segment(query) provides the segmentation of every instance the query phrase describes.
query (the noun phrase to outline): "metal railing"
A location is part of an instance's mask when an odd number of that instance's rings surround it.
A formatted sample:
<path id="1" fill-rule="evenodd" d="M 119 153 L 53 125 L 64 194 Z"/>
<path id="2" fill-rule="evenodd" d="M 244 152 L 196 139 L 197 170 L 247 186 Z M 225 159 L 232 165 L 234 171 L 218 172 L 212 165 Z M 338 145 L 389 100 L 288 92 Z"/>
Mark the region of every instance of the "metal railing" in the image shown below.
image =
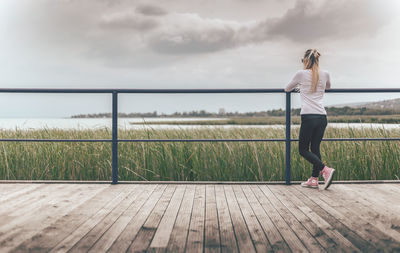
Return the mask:
<path id="1" fill-rule="evenodd" d="M 291 142 L 299 140 L 297 139 L 291 139 L 290 127 L 291 125 L 291 92 L 285 92 L 284 89 L 45 89 L 29 89 L 21 88 L 17 89 L 7 88 L 1 88 L 0 93 L 92 93 L 90 94 L 103 93 L 112 94 L 112 139 L 10 139 L 0 139 L 0 141 L 23 142 L 112 142 L 112 180 L 111 184 L 118 184 L 118 143 L 121 142 L 253 142 L 280 141 L 285 142 L 285 180 L 286 184 L 290 184 L 291 178 L 291 163 L 290 165 Z M 286 115 L 285 130 L 286 135 L 284 139 L 118 139 L 118 93 L 130 93 L 139 94 L 143 93 L 152 94 L 194 94 L 223 93 L 286 93 L 286 108 L 285 117 Z M 384 88 L 380 89 L 372 88 L 370 89 L 330 89 L 325 91 L 329 93 L 395 93 L 400 92 L 400 88 Z M 399 141 L 400 138 L 324 138 L 323 141 Z"/>

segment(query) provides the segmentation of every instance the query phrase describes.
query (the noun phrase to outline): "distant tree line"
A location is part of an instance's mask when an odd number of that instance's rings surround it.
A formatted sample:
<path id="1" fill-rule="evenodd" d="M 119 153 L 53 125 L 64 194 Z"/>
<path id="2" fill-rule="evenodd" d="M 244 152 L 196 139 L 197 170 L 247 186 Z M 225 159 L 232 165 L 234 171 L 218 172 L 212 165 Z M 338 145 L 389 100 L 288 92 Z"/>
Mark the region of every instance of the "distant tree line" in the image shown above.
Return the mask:
<path id="1" fill-rule="evenodd" d="M 187 112 L 177 112 L 170 114 L 158 114 L 157 111 L 142 113 L 119 113 L 118 116 L 122 118 L 152 117 L 169 117 L 173 118 L 188 117 L 255 117 L 278 116 L 285 116 L 285 110 L 281 109 L 273 109 L 273 110 L 253 112 L 225 112 L 224 110 L 220 110 L 219 113 L 208 112 L 204 110 L 196 111 L 195 110 Z M 356 108 L 346 106 L 344 107 L 325 107 L 327 114 L 331 116 L 352 115 L 400 115 L 400 110 L 378 109 L 373 109 L 364 107 Z M 84 114 L 74 115 L 70 118 L 110 118 L 112 117 L 111 113 L 99 113 L 95 114 Z M 301 110 L 299 107 L 295 109 L 291 109 L 291 115 L 298 116 Z"/>
<path id="2" fill-rule="evenodd" d="M 400 114 L 400 110 L 398 109 L 380 109 L 363 107 L 357 108 L 346 106 L 344 107 L 325 107 L 325 109 L 327 113 L 327 115 L 331 116 L 360 115 L 398 115 Z M 285 114 L 285 110 L 278 109 L 280 110 L 275 110 L 269 111 L 269 115 L 274 116 L 284 116 Z M 300 115 L 301 108 L 296 108 L 298 109 L 292 109 L 291 111 L 291 115 L 298 116 Z"/>
<path id="3" fill-rule="evenodd" d="M 160 115 L 159 116 L 155 110 L 154 112 L 138 113 L 118 113 L 118 116 L 124 118 L 146 117 L 159 117 Z M 110 118 L 112 117 L 112 113 L 95 113 L 93 114 L 80 114 L 71 116 L 71 118 Z"/>
<path id="4" fill-rule="evenodd" d="M 346 106 L 344 107 L 327 107 L 327 112 L 328 114 L 333 116 L 342 115 L 391 115 L 400 114 L 400 109 L 387 109 L 368 108 L 364 107 L 356 108 Z"/>

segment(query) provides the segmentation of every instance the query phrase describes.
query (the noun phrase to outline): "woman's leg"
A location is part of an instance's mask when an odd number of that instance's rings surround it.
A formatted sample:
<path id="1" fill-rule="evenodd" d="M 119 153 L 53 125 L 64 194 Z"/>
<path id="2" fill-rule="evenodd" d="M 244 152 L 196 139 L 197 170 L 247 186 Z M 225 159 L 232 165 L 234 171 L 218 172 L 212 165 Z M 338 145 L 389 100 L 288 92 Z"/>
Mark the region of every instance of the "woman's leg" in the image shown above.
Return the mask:
<path id="1" fill-rule="evenodd" d="M 320 124 L 320 119 L 319 118 L 314 116 L 310 117 L 304 116 L 302 118 L 299 137 L 299 152 L 301 156 L 302 156 L 308 161 L 313 164 L 313 167 L 317 171 L 317 175 L 315 175 L 314 170 L 313 168 L 313 176 L 314 177 L 318 177 L 320 169 L 321 171 L 324 166 L 325 166 L 322 162 L 319 156 L 309 151 L 309 147 L 311 142 L 312 142 L 312 137 L 314 132 Z"/>
<path id="2" fill-rule="evenodd" d="M 327 124 L 327 122 L 326 118 L 321 118 L 321 119 L 319 123 L 314 130 L 312 135 L 311 138 L 311 152 L 314 153 L 321 161 L 320 148 L 320 144 L 322 140 Z M 314 177 L 318 177 L 320 172 L 324 167 L 319 164 L 313 164 L 313 168 L 312 175 Z"/>

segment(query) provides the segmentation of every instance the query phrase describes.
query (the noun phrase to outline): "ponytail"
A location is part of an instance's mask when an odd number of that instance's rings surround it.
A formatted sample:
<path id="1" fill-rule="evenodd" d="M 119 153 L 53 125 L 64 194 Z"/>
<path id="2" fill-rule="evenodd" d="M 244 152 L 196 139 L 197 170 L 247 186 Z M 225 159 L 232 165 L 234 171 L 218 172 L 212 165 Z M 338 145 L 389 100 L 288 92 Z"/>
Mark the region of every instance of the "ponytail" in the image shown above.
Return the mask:
<path id="1" fill-rule="evenodd" d="M 311 69 L 312 73 L 312 80 L 311 91 L 314 92 L 316 91 L 318 82 L 319 80 L 319 58 L 321 54 L 315 49 L 309 49 L 305 52 L 303 60 L 304 68 L 305 69 Z"/>

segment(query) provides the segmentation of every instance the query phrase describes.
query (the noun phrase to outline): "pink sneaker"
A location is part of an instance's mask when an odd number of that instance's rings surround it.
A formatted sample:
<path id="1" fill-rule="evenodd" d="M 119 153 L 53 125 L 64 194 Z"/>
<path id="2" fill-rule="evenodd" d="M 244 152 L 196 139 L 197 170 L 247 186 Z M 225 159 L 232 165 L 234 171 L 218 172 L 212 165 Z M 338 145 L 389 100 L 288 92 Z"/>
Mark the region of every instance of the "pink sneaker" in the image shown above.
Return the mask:
<path id="1" fill-rule="evenodd" d="M 311 188 L 318 188 L 318 178 L 316 177 L 310 177 L 308 180 L 308 181 L 301 183 L 301 186 Z"/>
<path id="2" fill-rule="evenodd" d="M 323 189 L 325 190 L 329 187 L 332 182 L 333 177 L 335 170 L 332 168 L 328 168 L 330 167 L 325 166 L 321 172 L 319 173 L 323 175 L 324 181 L 324 185 Z"/>

